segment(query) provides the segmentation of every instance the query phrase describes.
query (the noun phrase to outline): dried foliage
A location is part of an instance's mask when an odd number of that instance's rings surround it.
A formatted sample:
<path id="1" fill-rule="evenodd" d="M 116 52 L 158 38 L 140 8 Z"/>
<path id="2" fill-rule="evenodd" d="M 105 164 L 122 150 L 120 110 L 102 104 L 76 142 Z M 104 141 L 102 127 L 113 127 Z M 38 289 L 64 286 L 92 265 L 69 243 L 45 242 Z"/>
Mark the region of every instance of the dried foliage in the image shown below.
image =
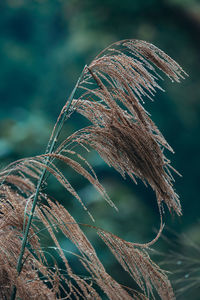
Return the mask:
<path id="1" fill-rule="evenodd" d="M 156 47 L 145 42 L 144 41 L 125 41 L 119 44 L 115 44 L 116 49 L 112 47 L 108 49 L 107 53 L 104 52 L 93 61 L 88 68 L 89 73 L 83 87 L 87 92 L 87 97 L 90 101 L 78 100 L 78 110 L 95 125 L 90 127 L 77 140 L 88 145 L 89 144 L 100 153 L 103 158 L 124 176 L 126 172 L 134 181 L 134 176 L 148 182 L 156 193 L 158 203 L 159 207 L 163 200 L 170 210 L 175 210 L 178 215 L 181 215 L 181 208 L 178 196 L 173 189 L 173 178 L 170 172 L 171 167 L 170 162 L 163 153 L 162 146 L 173 152 L 173 151 L 151 119 L 142 105 L 143 102 L 142 97 L 152 97 L 156 88 L 161 89 L 156 80 L 158 76 L 153 66 L 149 61 L 163 71 L 170 79 L 178 82 L 184 72 L 181 67 L 168 56 Z M 96 82 L 97 88 L 86 87 L 92 80 Z M 91 101 L 95 97 L 95 101 Z"/>
<path id="2" fill-rule="evenodd" d="M 155 192 L 160 212 L 162 212 L 162 202 L 166 203 L 170 211 L 174 210 L 177 214 L 181 216 L 181 207 L 178 196 L 173 189 L 173 178 L 169 169 L 174 170 L 163 152 L 164 148 L 173 151 L 143 107 L 143 97 L 152 98 L 157 88 L 161 89 L 156 80 L 160 77 L 156 72 L 155 66 L 167 75 L 170 79 L 178 82 L 185 73 L 177 63 L 156 47 L 143 41 L 127 40 L 113 44 L 98 55 L 89 66 L 86 66 L 72 93 L 70 102 L 64 106 L 53 130 L 46 154 L 13 163 L 1 172 L 0 207 L 0 262 L 1 266 L 0 277 L 0 295 L 2 299 L 9 299 L 14 285 L 17 295 L 21 299 L 61 299 L 64 294 L 65 299 L 101 299 L 99 288 L 110 299 L 155 299 L 156 293 L 163 300 L 174 299 L 174 293 L 165 272 L 158 267 L 149 257 L 148 249 L 160 236 L 162 229 L 162 213 L 161 217 L 161 228 L 157 236 L 152 242 L 143 245 L 130 243 L 106 231 L 93 227 L 124 269 L 132 278 L 138 286 L 138 292 L 123 286 L 108 274 L 96 254 L 95 250 L 76 221 L 63 206 L 46 195 L 41 188 L 45 183 L 45 175 L 48 171 L 64 186 L 72 196 L 78 200 L 90 216 L 94 220 L 83 201 L 62 172 L 56 165 L 56 161 L 61 161 L 90 182 L 110 205 L 116 208 L 99 181 L 92 167 L 75 149 L 78 145 L 84 147 L 88 152 L 90 148 L 95 149 L 108 164 L 113 167 L 125 178 L 126 174 L 136 182 L 137 177 L 150 185 Z M 64 122 L 75 110 L 88 119 L 91 124 L 68 137 L 55 149 L 58 136 Z M 76 246 L 79 254 L 74 253 L 88 275 L 84 278 L 74 273 L 66 256 L 58 241 L 57 232 L 60 232 Z M 48 249 L 44 250 L 41 244 L 40 235 L 44 230 L 48 233 L 55 245 L 54 249 L 62 261 L 64 268 L 60 268 Z M 16 267 L 20 254 L 21 242 L 34 211 L 34 217 L 28 230 L 28 238 L 23 256 L 21 271 L 17 272 Z M 77 100 L 73 99 L 77 88 L 82 89 L 82 94 Z M 51 256 L 51 266 L 49 266 L 47 255 Z M 31 209 L 36 204 L 35 211 Z"/>
<path id="3" fill-rule="evenodd" d="M 127 242 L 118 237 L 104 231 L 99 230 L 98 233 L 102 239 L 112 252 L 116 258 L 122 266 L 130 275 L 134 279 L 145 295 L 148 299 L 152 297 L 154 300 L 154 294 L 153 287 L 162 299 L 174 299 L 174 294 L 170 283 L 164 271 L 159 268 L 150 258 L 146 250 L 147 245 L 136 245 L 133 243 Z"/>

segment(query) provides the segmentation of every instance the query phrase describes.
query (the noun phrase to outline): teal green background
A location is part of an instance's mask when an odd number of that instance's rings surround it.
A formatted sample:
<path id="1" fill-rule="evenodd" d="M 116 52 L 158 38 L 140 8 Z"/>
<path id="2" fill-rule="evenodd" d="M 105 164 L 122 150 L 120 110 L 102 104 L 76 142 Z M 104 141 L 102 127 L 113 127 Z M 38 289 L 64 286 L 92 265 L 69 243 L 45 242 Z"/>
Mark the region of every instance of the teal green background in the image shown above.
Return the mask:
<path id="1" fill-rule="evenodd" d="M 164 93 L 158 92 L 153 103 L 147 100 L 145 107 L 151 114 L 152 118 L 175 151 L 175 155 L 165 153 L 172 161 L 172 165 L 183 175 L 182 179 L 176 176 L 175 188 L 180 197 L 183 208 L 183 216 L 179 218 L 175 216 L 171 217 L 166 209 L 165 220 L 170 229 L 179 235 L 184 233 L 198 245 L 200 241 L 199 220 L 200 203 L 199 198 L 200 141 L 199 137 L 200 129 L 200 6 L 199 0 L 148 0 L 144 1 L 122 0 L 92 0 L 46 1 L 5 0 L 0 2 L 0 99 L 1 103 L 0 118 L 0 162 L 1 168 L 16 159 L 43 153 L 56 118 L 75 84 L 84 65 L 90 63 L 97 53 L 110 44 L 121 39 L 133 38 L 145 40 L 154 44 L 163 50 L 179 63 L 189 75 L 181 84 L 171 83 L 168 78 L 159 84 L 167 91 Z M 155 232 L 159 227 L 159 216 L 154 193 L 139 182 L 137 186 L 129 180 L 125 181 L 102 161 L 95 153 L 91 153 L 90 159 L 102 183 L 119 209 L 119 214 L 108 206 L 88 183 L 66 168 L 64 171 L 96 219 L 96 225 L 113 232 L 123 238 L 133 242 L 147 242 L 155 236 Z M 89 217 L 75 200 L 51 178 L 49 192 L 65 205 L 78 222 L 91 223 Z M 94 232 L 89 232 L 98 253 L 109 272 L 119 280 L 131 285 L 131 281 L 123 275 L 119 266 L 112 258 L 105 246 L 96 238 Z M 76 128 L 82 127 L 84 119 L 73 116 L 64 127 L 62 138 L 66 137 Z M 166 253 L 171 250 L 169 244 L 160 241 L 156 248 Z M 62 243 L 64 247 L 73 248 L 63 239 Z M 193 300 L 199 294 L 191 290 Z M 180 253 L 182 248 L 177 243 L 176 251 Z M 164 234 L 170 238 L 172 234 L 165 230 Z M 183 270 L 183 277 L 187 270 Z M 187 299 L 186 295 L 180 299 Z"/>

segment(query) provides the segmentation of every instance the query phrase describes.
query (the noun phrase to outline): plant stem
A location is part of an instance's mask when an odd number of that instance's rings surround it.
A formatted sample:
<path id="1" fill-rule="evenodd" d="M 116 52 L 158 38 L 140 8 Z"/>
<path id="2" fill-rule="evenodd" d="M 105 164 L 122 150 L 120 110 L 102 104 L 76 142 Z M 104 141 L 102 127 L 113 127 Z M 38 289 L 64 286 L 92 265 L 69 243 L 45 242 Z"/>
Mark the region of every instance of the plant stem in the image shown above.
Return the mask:
<path id="1" fill-rule="evenodd" d="M 22 263 L 24 253 L 26 248 L 28 236 L 33 217 L 34 213 L 36 207 L 41 186 L 45 176 L 46 172 L 46 167 L 48 166 L 50 159 L 49 155 L 45 161 L 45 166 L 47 166 L 43 168 L 42 173 L 38 181 L 34 198 L 30 214 L 29 215 L 27 224 L 23 238 L 22 243 L 20 254 L 18 260 L 17 267 L 17 271 L 18 275 L 20 274 L 23 266 L 23 261 Z M 48 144 L 47 149 L 49 148 L 47 154 L 49 154 L 53 153 L 55 146 L 56 143 L 62 129 L 68 112 L 76 91 L 82 78 L 83 78 L 85 70 L 87 66 L 85 66 L 73 90 L 68 100 L 68 102 L 65 109 L 63 113 L 60 121 L 57 125 L 57 128 L 54 129 L 54 136 L 52 140 L 50 145 Z M 15 300 L 16 296 L 17 289 L 15 285 L 14 285 L 12 289 L 11 300 Z"/>

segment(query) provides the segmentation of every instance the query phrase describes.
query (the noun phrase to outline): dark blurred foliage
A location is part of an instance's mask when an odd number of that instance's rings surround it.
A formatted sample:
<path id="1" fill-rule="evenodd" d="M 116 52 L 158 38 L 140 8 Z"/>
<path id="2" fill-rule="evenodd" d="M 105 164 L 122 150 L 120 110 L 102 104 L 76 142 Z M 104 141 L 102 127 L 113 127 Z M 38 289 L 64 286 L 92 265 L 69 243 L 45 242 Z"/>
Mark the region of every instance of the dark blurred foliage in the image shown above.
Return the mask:
<path id="1" fill-rule="evenodd" d="M 154 120 L 176 152 L 175 156 L 169 155 L 175 168 L 179 170 L 183 178 L 176 177 L 176 189 L 180 196 L 183 207 L 183 218 L 171 217 L 166 211 L 166 221 L 177 233 L 184 232 L 199 244 L 200 238 L 198 221 L 200 208 L 199 196 L 200 138 L 199 140 L 200 124 L 200 5 L 199 0 L 67 0 L 40 0 L 36 1 L 16 0 L 5 0 L 0 2 L 0 97 L 1 101 L 0 122 L 0 152 L 1 166 L 22 157 L 43 153 L 55 120 L 71 91 L 84 65 L 90 62 L 97 53 L 111 43 L 121 39 L 132 38 L 142 39 L 151 42 L 163 50 L 178 62 L 190 76 L 179 85 L 171 83 L 167 78 L 161 84 L 167 93 L 157 93 L 154 104 L 147 99 L 146 106 Z M 90 186 L 68 170 L 64 170 L 75 187 L 76 187 L 96 219 L 96 224 L 132 242 L 146 242 L 154 236 L 154 227 L 159 227 L 159 217 L 154 194 L 151 190 L 140 183 L 136 186 L 128 180 L 124 181 L 114 171 L 107 167 L 95 153 L 91 153 L 90 160 L 93 164 L 98 175 L 113 200 L 119 208 L 118 214 L 106 205 Z M 50 191 L 59 201 L 64 201 L 72 214 L 80 222 L 90 223 L 88 216 L 66 192 L 50 178 Z M 96 240 L 96 249 L 106 266 L 115 277 L 122 281 L 122 277 L 117 265 L 99 240 L 95 239 L 94 232 L 90 231 L 89 236 Z M 68 121 L 63 132 L 63 137 L 82 125 L 84 120 L 76 116 Z M 66 241 L 62 241 L 64 247 L 71 247 Z M 158 245 L 165 252 L 167 245 Z"/>

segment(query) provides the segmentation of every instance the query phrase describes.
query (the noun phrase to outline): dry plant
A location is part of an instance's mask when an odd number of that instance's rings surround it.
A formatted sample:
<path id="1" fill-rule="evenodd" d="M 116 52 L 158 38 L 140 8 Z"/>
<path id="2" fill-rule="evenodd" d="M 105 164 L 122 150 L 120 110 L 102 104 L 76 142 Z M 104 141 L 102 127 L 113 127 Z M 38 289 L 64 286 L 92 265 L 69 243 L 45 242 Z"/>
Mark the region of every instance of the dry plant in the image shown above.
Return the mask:
<path id="1" fill-rule="evenodd" d="M 178 64 L 158 48 L 146 42 L 137 40 L 125 40 L 113 44 L 100 53 L 89 66 L 85 66 L 67 102 L 64 106 L 55 125 L 45 153 L 39 156 L 23 159 L 11 164 L 0 173 L 1 185 L 0 193 L 1 197 L 0 204 L 0 262 L 1 266 L 0 275 L 0 299 L 101 299 L 100 290 L 110 299 L 155 299 L 156 295 L 165 300 L 175 298 L 173 290 L 165 272 L 158 267 L 149 257 L 149 247 L 155 243 L 161 234 L 163 227 L 162 223 L 163 203 L 171 210 L 181 216 L 181 207 L 178 196 L 173 189 L 173 178 L 170 170 L 175 171 L 163 152 L 164 148 L 174 152 L 151 119 L 143 106 L 143 96 L 152 99 L 157 89 L 161 89 L 157 82 L 160 76 L 154 68 L 157 67 L 172 80 L 179 82 L 186 74 Z M 122 285 L 109 275 L 100 261 L 93 247 L 83 232 L 81 227 L 64 207 L 64 206 L 47 195 L 44 188 L 49 172 L 80 202 L 93 221 L 93 217 L 80 197 L 69 181 L 56 164 L 58 160 L 63 162 L 89 181 L 109 204 L 117 209 L 99 181 L 92 167 L 78 151 L 81 147 L 89 152 L 91 148 L 96 150 L 109 166 L 114 167 L 124 178 L 127 174 L 135 183 L 137 178 L 150 185 L 155 192 L 161 219 L 161 225 L 160 230 L 155 239 L 149 243 L 145 244 L 130 243 L 102 229 L 91 226 L 97 233 L 138 287 L 137 291 Z M 62 232 L 77 248 L 80 254 L 74 254 L 89 276 L 82 277 L 74 273 L 65 253 L 66 249 L 62 249 L 57 236 L 57 232 Z M 75 111 L 82 115 L 90 121 L 90 125 L 79 130 L 58 143 L 58 139 L 64 123 Z M 51 237 L 55 244 L 56 255 L 51 255 L 52 264 L 49 266 L 48 254 L 42 247 L 40 236 L 42 230 Z M 56 261 L 58 255 L 62 260 L 64 268 L 60 269 Z M 80 96 L 75 98 L 77 89 Z"/>

